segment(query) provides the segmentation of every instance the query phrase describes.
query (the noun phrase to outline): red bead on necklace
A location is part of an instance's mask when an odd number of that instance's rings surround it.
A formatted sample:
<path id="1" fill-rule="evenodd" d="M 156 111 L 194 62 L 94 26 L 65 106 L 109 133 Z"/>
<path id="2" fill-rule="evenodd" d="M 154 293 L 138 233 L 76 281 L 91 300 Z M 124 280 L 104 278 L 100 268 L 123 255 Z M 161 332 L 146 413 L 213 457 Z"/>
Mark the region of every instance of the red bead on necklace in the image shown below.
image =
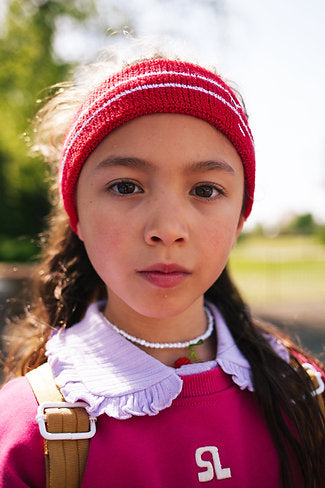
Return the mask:
<path id="1" fill-rule="evenodd" d="M 177 369 L 184 365 L 193 363 L 197 363 L 201 362 L 198 357 L 195 351 L 194 352 L 194 347 L 203 344 L 204 340 L 199 340 L 198 342 L 189 346 L 190 352 L 190 353 L 188 357 L 181 357 L 176 360 L 173 366 Z"/>

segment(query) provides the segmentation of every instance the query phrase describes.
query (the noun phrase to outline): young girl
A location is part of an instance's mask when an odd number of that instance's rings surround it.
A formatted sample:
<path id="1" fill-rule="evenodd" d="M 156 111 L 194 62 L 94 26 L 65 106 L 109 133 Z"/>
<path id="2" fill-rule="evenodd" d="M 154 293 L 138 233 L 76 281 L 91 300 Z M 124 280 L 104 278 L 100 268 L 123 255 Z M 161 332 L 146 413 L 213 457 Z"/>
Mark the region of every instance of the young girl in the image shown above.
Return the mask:
<path id="1" fill-rule="evenodd" d="M 47 360 L 62 397 L 69 403 L 81 402 L 90 416 L 91 431 L 96 421 L 96 431 L 86 450 L 87 461 L 82 478 L 75 486 L 173 488 L 209 486 L 253 488 L 324 486 L 324 420 L 320 395 L 323 384 L 319 366 L 285 339 L 253 319 L 228 275 L 227 260 L 253 205 L 255 167 L 254 144 L 245 110 L 238 94 L 214 72 L 190 63 L 157 56 L 128 64 L 112 74 L 102 67 L 92 67 L 76 82 L 63 88 L 38 114 L 39 147 L 46 158 L 59 166 L 60 190 L 65 209 L 58 203 L 38 275 L 38 286 L 34 304 L 15 337 L 6 366 L 20 376 L 32 371 Z M 1 420 L 0 484 L 6 488 L 45 487 L 46 470 L 43 443 L 45 417 L 38 412 L 30 374 L 9 381 L 0 392 Z M 57 455 L 51 473 L 65 469 Z M 71 464 L 69 448 L 62 463 Z M 58 486 L 74 486 L 67 481 Z M 67 440 L 70 447 L 77 441 Z"/>

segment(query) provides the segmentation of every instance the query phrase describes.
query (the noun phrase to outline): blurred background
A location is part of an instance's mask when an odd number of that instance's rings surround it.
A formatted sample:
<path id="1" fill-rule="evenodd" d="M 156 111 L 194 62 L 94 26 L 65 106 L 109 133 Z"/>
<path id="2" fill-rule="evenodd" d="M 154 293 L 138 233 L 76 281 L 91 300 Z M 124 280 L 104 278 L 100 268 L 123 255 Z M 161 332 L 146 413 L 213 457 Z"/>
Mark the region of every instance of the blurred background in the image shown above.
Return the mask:
<path id="1" fill-rule="evenodd" d="M 95 60 L 102 49 L 114 45 L 123 50 L 130 41 L 130 36 L 150 39 L 157 44 L 169 44 L 194 60 L 215 66 L 227 79 L 235 81 L 244 98 L 250 117 L 250 123 L 256 142 L 257 166 L 256 202 L 252 214 L 234 251 L 230 263 L 231 270 L 243 294 L 256 314 L 272 321 L 288 332 L 321 359 L 325 361 L 325 126 L 323 119 L 325 108 L 325 29 L 325 3 L 320 0 L 138 0 L 1 0 L 0 8 L 0 331 L 4 326 L 6 317 L 22 313 L 31 286 L 29 281 L 39 250 L 39 237 L 49 211 L 47 170 L 42 160 L 29 156 L 28 145 L 32 134 L 31 121 L 40 104 L 36 102 L 48 94 L 46 88 L 67 79 L 75 65 Z"/>

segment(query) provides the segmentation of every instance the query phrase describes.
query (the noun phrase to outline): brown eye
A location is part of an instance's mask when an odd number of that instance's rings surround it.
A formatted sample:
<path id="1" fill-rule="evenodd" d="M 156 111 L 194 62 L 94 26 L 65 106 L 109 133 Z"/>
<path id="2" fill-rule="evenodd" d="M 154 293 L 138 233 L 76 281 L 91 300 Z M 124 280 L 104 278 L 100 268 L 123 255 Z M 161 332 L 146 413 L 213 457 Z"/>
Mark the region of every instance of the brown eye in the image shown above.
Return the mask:
<path id="1" fill-rule="evenodd" d="M 135 185 L 133 183 L 129 182 L 121 182 L 115 185 L 118 192 L 122 194 L 126 194 L 133 193 L 135 189 Z"/>
<path id="2" fill-rule="evenodd" d="M 214 185 L 208 184 L 203 184 L 195 187 L 192 191 L 192 193 L 196 196 L 200 198 L 207 199 L 212 199 L 216 197 L 220 194 L 222 194 L 222 192 L 220 188 Z"/>
<path id="3" fill-rule="evenodd" d="M 141 188 L 135 183 L 131 181 L 126 180 L 122 180 L 111 184 L 108 188 L 108 190 L 116 193 L 119 195 L 128 195 L 137 193 L 141 192 Z"/>
<path id="4" fill-rule="evenodd" d="M 200 197 L 206 198 L 210 198 L 213 194 L 213 190 L 214 190 L 211 186 L 205 185 L 204 186 L 200 186 L 195 189 L 196 195 Z"/>

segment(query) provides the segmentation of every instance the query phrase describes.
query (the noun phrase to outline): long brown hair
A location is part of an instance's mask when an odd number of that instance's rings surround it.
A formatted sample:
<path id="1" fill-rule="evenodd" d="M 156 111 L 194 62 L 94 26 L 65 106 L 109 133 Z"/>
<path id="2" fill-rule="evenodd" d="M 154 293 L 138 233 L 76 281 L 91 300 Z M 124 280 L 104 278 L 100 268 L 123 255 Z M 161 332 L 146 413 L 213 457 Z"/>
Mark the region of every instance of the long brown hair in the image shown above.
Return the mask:
<path id="1" fill-rule="evenodd" d="M 216 305 L 224 317 L 237 346 L 250 363 L 256 395 L 278 453 L 284 487 L 295 487 L 295 478 L 288 451 L 293 453 L 301 470 L 305 488 L 322 487 L 322 449 L 325 437 L 324 420 L 320 407 L 311 392 L 313 388 L 308 376 L 292 353 L 289 365 L 275 353 L 265 336 L 270 329 L 252 318 L 250 311 L 242 299 L 226 268 L 205 295 L 207 299 Z M 68 218 L 58 204 L 50 220 L 50 231 L 36 275 L 33 304 L 23 319 L 11 326 L 13 333 L 5 365 L 5 373 L 7 381 L 14 375 L 22 375 L 46 361 L 45 350 L 46 342 L 53 328 L 71 327 L 82 318 L 89 304 L 98 299 L 106 299 L 106 288 L 89 261 L 83 243 L 70 228 Z M 61 87 L 57 95 L 38 113 L 39 140 L 36 146 L 51 163 L 57 164 L 63 136 L 76 108 L 76 104 L 89 90 L 88 77 L 83 75 L 83 82 L 79 87 L 75 84 L 69 88 Z M 290 350 L 296 348 L 289 338 L 280 337 Z M 95 71 L 90 67 L 90 79 Z M 271 333 L 281 336 L 276 330 Z"/>
<path id="2" fill-rule="evenodd" d="M 288 446 L 297 458 L 305 483 L 305 487 L 321 486 L 321 448 L 325 438 L 324 419 L 317 402 L 311 393 L 313 388 L 308 376 L 293 354 L 289 365 L 276 354 L 265 337 L 265 333 L 270 331 L 269 327 L 253 319 L 247 306 L 243 301 L 228 272 L 226 267 L 220 277 L 206 293 L 206 299 L 215 304 L 223 315 L 238 347 L 250 363 L 255 391 L 279 456 L 283 479 L 283 487 L 294 487 L 294 475 L 289 461 Z M 82 318 L 89 304 L 95 300 L 106 298 L 106 288 L 90 263 L 82 241 L 78 237 L 70 228 L 67 218 L 61 209 L 53 220 L 52 230 L 38 270 L 35 286 L 35 299 L 31 309 L 20 323 L 15 325 L 14 339 L 9 350 L 5 366 L 5 373 L 8 379 L 14 375 L 22 375 L 46 361 L 45 352 L 46 342 L 53 328 L 71 327 Z M 278 335 L 289 349 L 294 348 L 298 350 L 289 339 L 272 329 L 272 333 Z M 287 418 L 292 425 L 294 430 L 289 428 Z"/>

